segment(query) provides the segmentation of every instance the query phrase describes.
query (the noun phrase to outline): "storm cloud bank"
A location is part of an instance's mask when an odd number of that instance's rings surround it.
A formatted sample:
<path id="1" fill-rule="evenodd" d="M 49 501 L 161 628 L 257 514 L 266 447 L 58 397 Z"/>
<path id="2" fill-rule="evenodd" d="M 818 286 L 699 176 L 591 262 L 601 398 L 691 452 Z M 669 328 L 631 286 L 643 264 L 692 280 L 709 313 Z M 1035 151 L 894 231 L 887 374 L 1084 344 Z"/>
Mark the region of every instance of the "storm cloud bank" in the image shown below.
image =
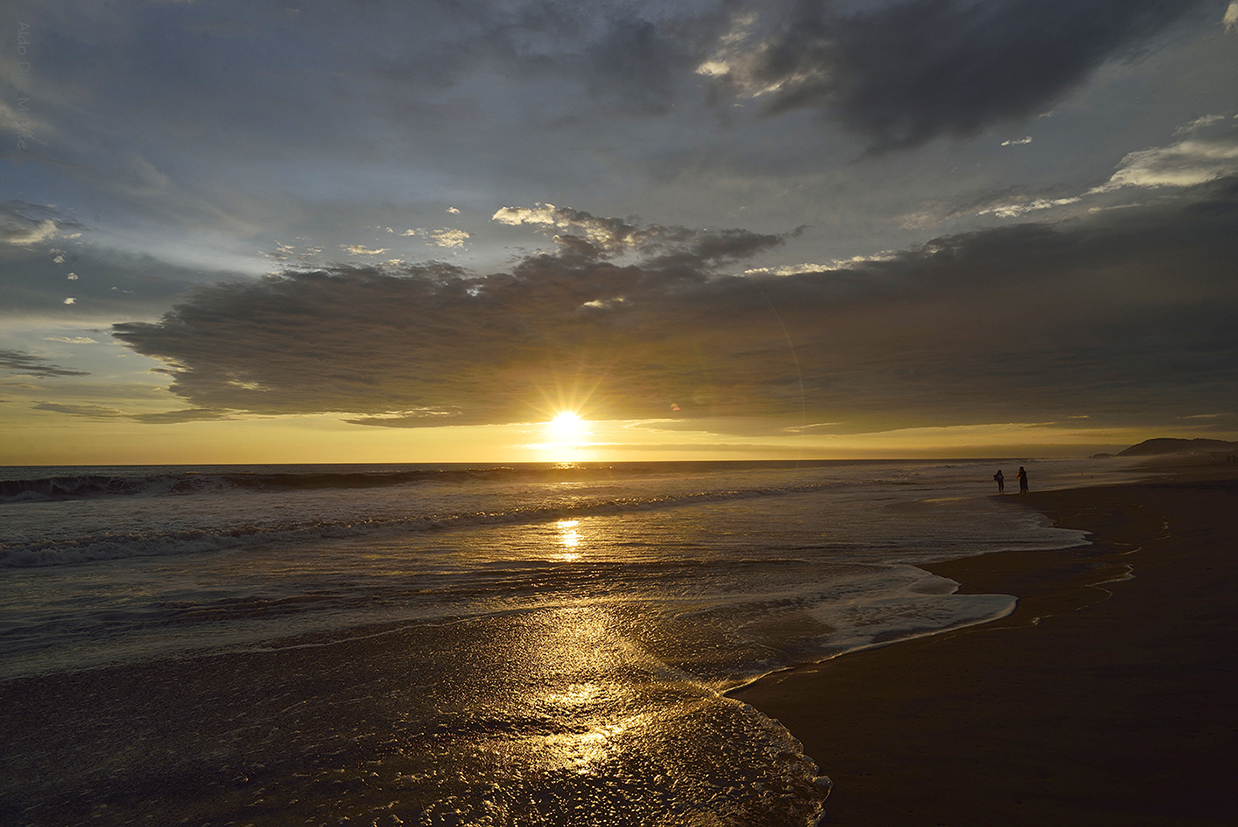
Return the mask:
<path id="1" fill-rule="evenodd" d="M 1238 179 L 1226 177 L 1144 206 L 1101 212 L 1057 225 L 1026 224 L 947 237 L 877 259 L 783 276 L 730 271 L 737 263 L 794 237 L 735 231 L 709 232 L 641 225 L 550 206 L 501 209 L 495 219 L 534 226 L 556 236 L 556 252 L 527 255 L 507 271 L 482 275 L 439 263 L 394 268 L 341 266 L 203 288 L 156 323 L 114 324 L 112 335 L 137 352 L 164 361 L 174 392 L 198 408 L 267 414 L 335 413 L 360 424 L 406 427 L 539 421 L 568 406 L 593 419 L 671 419 L 733 423 L 733 429 L 807 429 L 826 421 L 836 429 L 1085 418 L 1116 424 L 1212 413 L 1238 396 L 1238 296 L 1232 277 L 1238 254 Z"/>
<path id="2" fill-rule="evenodd" d="M 771 115 L 809 107 L 866 137 L 875 151 L 914 147 L 940 136 L 967 137 L 997 124 L 1034 118 L 1085 81 L 1106 62 L 1139 57 L 1177 23 L 1197 13 L 1212 17 L 1218 30 L 1226 25 L 1227 0 L 786 0 L 755 4 L 712 2 L 689 4 L 612 2 L 585 7 L 556 0 L 530 0 L 488 12 L 445 13 L 437 42 L 390 48 L 394 56 L 379 64 L 385 76 L 430 78 L 438 88 L 451 88 L 477 66 L 487 66 L 519 78 L 568 78 L 590 99 L 627 112 L 661 116 L 697 93 L 691 75 L 712 77 L 722 98 L 759 99 Z"/>
<path id="3" fill-rule="evenodd" d="M 1217 0 L 1006 0 L 931 0 L 861 4 L 819 0 L 797 0 L 772 13 L 738 15 L 730 33 L 698 71 L 714 77 L 735 96 L 766 99 L 768 111 L 775 114 L 801 108 L 817 108 L 870 139 L 874 151 L 917 146 L 939 136 L 969 137 L 992 125 L 1036 117 L 1107 61 L 1132 57 L 1170 26 L 1199 9 L 1213 9 L 1219 27 L 1226 4 Z"/>

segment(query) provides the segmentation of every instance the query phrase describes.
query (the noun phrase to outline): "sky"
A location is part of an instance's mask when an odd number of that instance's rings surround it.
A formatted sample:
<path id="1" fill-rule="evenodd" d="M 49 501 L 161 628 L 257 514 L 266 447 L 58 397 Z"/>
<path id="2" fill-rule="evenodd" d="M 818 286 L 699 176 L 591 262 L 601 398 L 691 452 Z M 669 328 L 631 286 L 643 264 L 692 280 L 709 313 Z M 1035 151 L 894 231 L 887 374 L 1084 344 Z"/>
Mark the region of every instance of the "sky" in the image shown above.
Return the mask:
<path id="1" fill-rule="evenodd" d="M 1238 3 L 1224 0 L 682 0 L 678 2 L 559 2 L 555 0 L 286 2 L 11 0 L 0 15 L 0 465 L 1084 456 L 1160 436 L 1238 439 Z"/>

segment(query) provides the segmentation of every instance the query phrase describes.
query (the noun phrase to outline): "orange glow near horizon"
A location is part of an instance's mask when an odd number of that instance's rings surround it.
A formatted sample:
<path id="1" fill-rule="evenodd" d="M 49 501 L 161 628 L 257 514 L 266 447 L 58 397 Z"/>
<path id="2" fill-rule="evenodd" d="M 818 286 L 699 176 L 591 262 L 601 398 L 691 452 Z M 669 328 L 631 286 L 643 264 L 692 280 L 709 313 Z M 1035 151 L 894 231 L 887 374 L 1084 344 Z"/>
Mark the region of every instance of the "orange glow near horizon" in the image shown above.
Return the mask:
<path id="1" fill-rule="evenodd" d="M 552 461 L 580 461 L 587 458 L 581 453 L 590 446 L 591 431 L 589 422 L 581 417 L 576 411 L 564 410 L 557 413 L 544 427 L 547 441 L 533 446 L 541 455 Z"/>
<path id="2" fill-rule="evenodd" d="M 541 421 L 506 425 L 417 428 L 360 427 L 333 416 L 261 417 L 151 425 L 120 419 L 88 419 L 0 404 L 8 409 L 6 440 L 0 440 L 0 465 L 82 465 L 483 462 L 562 462 L 742 459 L 856 459 L 1027 456 L 1086 456 L 1100 451 L 1113 452 L 1166 433 L 1163 429 L 1089 427 L 1083 423 L 1065 427 L 1032 423 L 1014 423 L 907 429 L 846 434 L 803 434 L 740 438 L 720 434 L 704 422 L 699 430 L 663 428 L 660 423 L 585 419 L 576 407 L 564 406 Z M 1173 436 L 1236 439 L 1238 434 L 1177 427 Z"/>

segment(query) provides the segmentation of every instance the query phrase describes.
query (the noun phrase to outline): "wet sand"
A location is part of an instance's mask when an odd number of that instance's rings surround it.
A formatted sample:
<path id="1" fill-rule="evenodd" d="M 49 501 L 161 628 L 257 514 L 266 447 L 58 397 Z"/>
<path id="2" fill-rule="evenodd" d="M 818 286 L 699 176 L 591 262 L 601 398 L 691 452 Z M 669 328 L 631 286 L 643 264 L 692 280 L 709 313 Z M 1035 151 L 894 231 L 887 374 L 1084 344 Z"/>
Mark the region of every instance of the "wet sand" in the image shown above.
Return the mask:
<path id="1" fill-rule="evenodd" d="M 1177 468 L 1161 465 L 1159 481 L 1005 496 L 1013 506 L 1039 508 L 1059 525 L 1093 532 L 1093 546 L 1050 552 L 1010 552 L 935 564 L 928 569 L 962 583 L 961 592 L 1014 594 L 1020 601 L 1012 616 L 981 626 L 877 648 L 778 674 L 731 693 L 785 724 L 835 784 L 823 823 L 848 827 L 1071 825 L 1217 825 L 1238 823 L 1238 797 L 1232 790 L 1238 771 L 1238 466 L 1199 464 Z"/>

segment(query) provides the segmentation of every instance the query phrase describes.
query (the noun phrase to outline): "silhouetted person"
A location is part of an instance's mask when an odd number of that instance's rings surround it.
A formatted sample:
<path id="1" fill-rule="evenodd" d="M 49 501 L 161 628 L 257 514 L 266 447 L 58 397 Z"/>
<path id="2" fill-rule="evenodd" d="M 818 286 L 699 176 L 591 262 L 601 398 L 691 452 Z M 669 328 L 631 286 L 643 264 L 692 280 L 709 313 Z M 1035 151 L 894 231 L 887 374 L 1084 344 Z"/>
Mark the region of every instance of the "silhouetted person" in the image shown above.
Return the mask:
<path id="1" fill-rule="evenodd" d="M 1020 493 L 1025 493 L 1029 492 L 1027 474 L 1024 467 L 1020 466 L 1017 476 L 1019 483 Z"/>
<path id="2" fill-rule="evenodd" d="M 1004 493 L 1004 477 L 1002 471 L 998 470 L 996 474 L 993 477 L 997 484 L 999 494 Z"/>

